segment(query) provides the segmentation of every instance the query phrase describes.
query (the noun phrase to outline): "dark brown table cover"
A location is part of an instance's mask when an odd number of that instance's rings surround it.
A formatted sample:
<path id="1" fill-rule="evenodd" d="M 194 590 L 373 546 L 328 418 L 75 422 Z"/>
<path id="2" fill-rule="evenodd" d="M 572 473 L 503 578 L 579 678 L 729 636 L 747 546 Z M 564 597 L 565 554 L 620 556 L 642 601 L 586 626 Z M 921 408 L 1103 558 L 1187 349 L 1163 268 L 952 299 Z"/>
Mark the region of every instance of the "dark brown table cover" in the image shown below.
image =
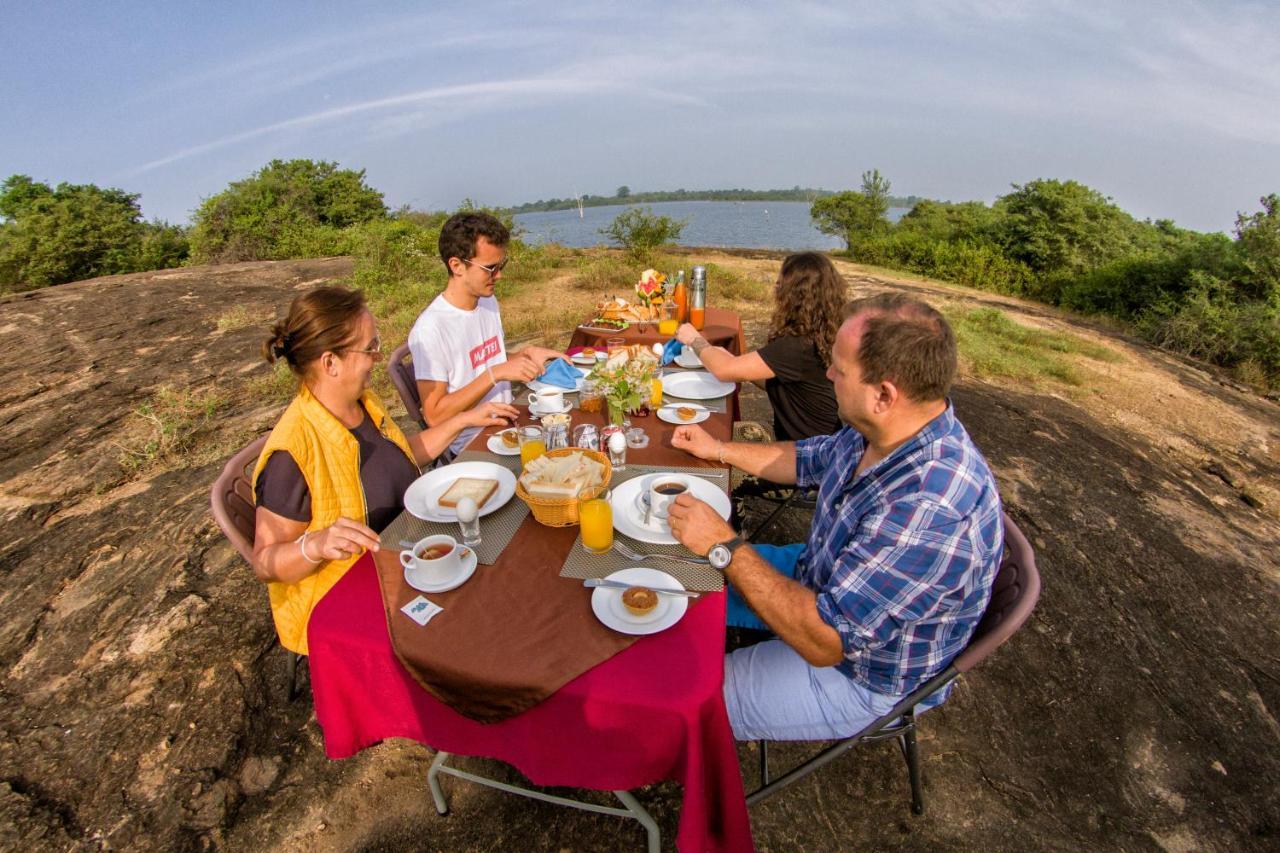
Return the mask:
<path id="1" fill-rule="evenodd" d="M 706 321 L 701 332 L 711 344 L 724 347 L 737 356 L 746 351 L 741 319 L 737 313 L 724 308 L 708 307 L 705 314 Z M 621 337 L 627 344 L 665 342 L 672 337 L 659 334 L 657 322 L 640 324 L 634 322 L 624 331 L 607 331 L 577 327 L 571 337 L 569 348 L 585 346 L 603 347 L 609 338 Z"/>

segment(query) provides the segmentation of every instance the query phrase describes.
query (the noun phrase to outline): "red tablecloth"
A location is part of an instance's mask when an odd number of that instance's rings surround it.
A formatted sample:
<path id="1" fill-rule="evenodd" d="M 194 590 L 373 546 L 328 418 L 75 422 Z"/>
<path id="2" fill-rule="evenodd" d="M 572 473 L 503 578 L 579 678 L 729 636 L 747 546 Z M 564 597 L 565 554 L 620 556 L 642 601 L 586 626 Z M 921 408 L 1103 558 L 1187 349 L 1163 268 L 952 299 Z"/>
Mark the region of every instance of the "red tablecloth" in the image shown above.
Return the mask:
<path id="1" fill-rule="evenodd" d="M 429 695 L 404 671 L 391 648 L 373 561 L 366 555 L 318 603 L 309 622 L 310 670 L 315 709 L 329 758 L 345 758 L 388 737 L 406 737 L 451 753 L 497 758 L 518 768 L 533 784 L 613 790 L 627 789 L 671 779 L 683 785 L 683 801 L 677 843 L 681 850 L 750 850 L 752 842 L 737 754 L 722 698 L 725 593 L 705 594 L 676 627 L 642 640 L 569 683 L 536 707 L 500 723 L 482 724 L 461 716 Z"/>

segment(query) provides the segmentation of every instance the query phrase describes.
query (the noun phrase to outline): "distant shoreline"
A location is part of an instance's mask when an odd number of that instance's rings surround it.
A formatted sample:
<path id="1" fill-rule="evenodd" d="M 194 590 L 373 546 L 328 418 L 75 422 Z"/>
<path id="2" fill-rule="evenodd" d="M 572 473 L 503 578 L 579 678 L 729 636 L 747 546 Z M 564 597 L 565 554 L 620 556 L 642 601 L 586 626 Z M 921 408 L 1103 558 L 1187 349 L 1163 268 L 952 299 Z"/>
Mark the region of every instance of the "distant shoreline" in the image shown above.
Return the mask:
<path id="1" fill-rule="evenodd" d="M 640 204 L 687 201 L 795 201 L 812 203 L 815 199 L 835 195 L 835 190 L 796 187 L 789 189 L 761 190 L 733 189 L 727 190 L 684 190 L 639 192 L 610 196 L 584 195 L 579 198 L 558 198 L 525 203 L 503 209 L 504 213 L 513 214 L 567 210 L 580 206 L 589 207 L 626 206 Z M 914 195 L 905 197 L 890 197 L 889 204 L 893 207 L 911 208 L 923 198 Z"/>

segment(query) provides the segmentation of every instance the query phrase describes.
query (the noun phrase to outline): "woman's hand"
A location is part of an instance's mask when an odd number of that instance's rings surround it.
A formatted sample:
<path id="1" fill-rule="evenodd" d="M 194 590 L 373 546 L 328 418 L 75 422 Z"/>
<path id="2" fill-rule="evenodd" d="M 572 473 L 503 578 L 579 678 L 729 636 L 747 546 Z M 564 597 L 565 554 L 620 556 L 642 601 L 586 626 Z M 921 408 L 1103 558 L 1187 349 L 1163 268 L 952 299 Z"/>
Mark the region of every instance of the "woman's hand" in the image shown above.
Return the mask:
<path id="1" fill-rule="evenodd" d="M 515 422 L 519 414 L 518 410 L 514 406 L 501 402 L 493 401 L 484 403 L 459 415 L 463 424 L 469 427 L 479 427 L 483 428 L 498 425 L 503 425 Z"/>
<path id="2" fill-rule="evenodd" d="M 684 323 L 677 329 L 676 336 L 680 343 L 687 346 L 692 344 L 694 340 L 701 337 L 701 333 L 692 325 L 688 323 Z"/>
<path id="3" fill-rule="evenodd" d="M 302 545 L 303 555 L 309 562 L 344 559 L 367 550 L 378 551 L 380 546 L 378 534 L 366 525 L 345 517 L 340 517 L 330 527 L 308 534 Z"/>

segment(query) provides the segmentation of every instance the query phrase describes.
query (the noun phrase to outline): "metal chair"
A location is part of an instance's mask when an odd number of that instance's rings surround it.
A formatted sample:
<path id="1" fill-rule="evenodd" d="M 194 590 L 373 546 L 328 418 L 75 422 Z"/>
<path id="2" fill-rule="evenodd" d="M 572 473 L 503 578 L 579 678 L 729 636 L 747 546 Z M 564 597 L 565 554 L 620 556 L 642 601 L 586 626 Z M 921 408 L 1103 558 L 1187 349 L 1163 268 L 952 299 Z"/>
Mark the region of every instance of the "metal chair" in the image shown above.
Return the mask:
<path id="1" fill-rule="evenodd" d="M 226 464 L 211 489 L 211 507 L 216 523 L 244 560 L 252 565 L 256 510 L 252 480 L 252 471 L 268 437 L 264 434 L 236 453 Z M 288 651 L 287 673 L 288 677 L 288 698 L 291 702 L 297 696 L 296 671 L 301 655 Z"/>
<path id="2" fill-rule="evenodd" d="M 974 667 L 1019 630 L 1033 610 L 1040 592 L 1040 579 L 1031 545 L 1006 513 L 1003 517 L 1005 532 L 1005 548 L 988 606 L 966 648 L 941 672 L 907 696 L 887 713 L 850 738 L 837 742 L 774 781 L 770 781 L 767 742 L 760 742 L 760 765 L 761 787 L 747 796 L 748 807 L 754 805 L 820 768 L 860 743 L 897 738 L 907 766 L 912 796 L 912 811 L 918 815 L 924 811 L 921 787 L 919 752 L 915 734 L 917 705 Z"/>
<path id="3" fill-rule="evenodd" d="M 389 375 L 409 416 L 414 419 L 420 429 L 426 429 L 427 425 L 422 414 L 421 402 L 417 389 L 416 379 L 412 366 L 410 350 L 407 343 L 397 348 L 391 355 L 388 364 Z"/>
<path id="4" fill-rule="evenodd" d="M 769 497 L 765 494 L 746 496 L 755 497 L 777 504 L 769 515 L 749 533 L 744 534 L 744 538 L 754 542 L 787 508 L 803 509 L 811 511 L 816 509 L 818 489 L 814 488 L 804 489 L 797 486 L 787 486 L 761 480 L 760 485 L 762 490 L 788 491 L 785 497 L 775 498 Z"/>

